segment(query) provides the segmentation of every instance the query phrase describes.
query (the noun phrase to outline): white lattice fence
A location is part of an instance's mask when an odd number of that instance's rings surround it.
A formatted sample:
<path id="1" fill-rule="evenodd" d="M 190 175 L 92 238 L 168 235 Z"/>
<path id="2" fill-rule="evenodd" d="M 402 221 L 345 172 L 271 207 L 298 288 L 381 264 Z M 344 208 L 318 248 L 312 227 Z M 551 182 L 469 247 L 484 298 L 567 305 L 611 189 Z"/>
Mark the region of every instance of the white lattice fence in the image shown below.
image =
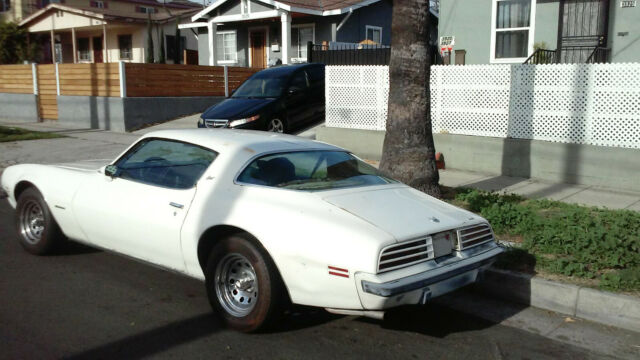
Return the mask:
<path id="1" fill-rule="evenodd" d="M 640 63 L 626 64 L 482 65 L 452 66 L 433 66 L 430 80 L 433 132 L 482 136 L 505 137 L 608 146 L 640 148 Z M 360 129 L 385 130 L 388 95 L 388 66 L 328 66 L 326 74 L 327 126 Z"/>
<path id="2" fill-rule="evenodd" d="M 388 66 L 327 66 L 325 72 L 326 122 L 326 126 L 333 127 L 375 130 L 384 130 L 386 125 L 389 85 Z"/>
<path id="3" fill-rule="evenodd" d="M 528 65 L 512 65 L 466 66 L 432 66 L 431 82 L 433 131 L 443 133 L 519 138 L 595 145 L 640 148 L 640 64 L 574 64 Z"/>

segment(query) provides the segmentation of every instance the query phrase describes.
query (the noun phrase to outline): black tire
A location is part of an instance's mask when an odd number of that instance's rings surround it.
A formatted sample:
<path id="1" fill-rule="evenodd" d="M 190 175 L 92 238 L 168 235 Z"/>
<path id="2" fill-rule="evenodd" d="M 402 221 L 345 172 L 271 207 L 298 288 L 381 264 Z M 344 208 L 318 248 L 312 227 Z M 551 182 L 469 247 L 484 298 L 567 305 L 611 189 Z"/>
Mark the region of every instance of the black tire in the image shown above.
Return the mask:
<path id="1" fill-rule="evenodd" d="M 23 191 L 20 195 L 17 201 L 15 220 L 16 229 L 20 243 L 25 250 L 36 255 L 45 255 L 51 253 L 59 243 L 63 241 L 64 237 L 41 194 L 36 188 L 31 187 Z"/>
<path id="2" fill-rule="evenodd" d="M 249 234 L 243 233 L 229 236 L 219 241 L 212 249 L 205 269 L 206 289 L 210 304 L 215 311 L 230 328 L 243 332 L 253 332 L 266 329 L 283 313 L 283 306 L 286 302 L 286 291 L 277 269 L 274 263 L 264 249 Z M 250 276 L 243 278 L 244 274 L 253 272 L 255 283 Z M 226 272 L 232 277 L 238 276 L 238 280 L 225 276 Z M 246 298 L 240 296 L 248 293 Z M 228 267 L 230 271 L 224 271 Z"/>

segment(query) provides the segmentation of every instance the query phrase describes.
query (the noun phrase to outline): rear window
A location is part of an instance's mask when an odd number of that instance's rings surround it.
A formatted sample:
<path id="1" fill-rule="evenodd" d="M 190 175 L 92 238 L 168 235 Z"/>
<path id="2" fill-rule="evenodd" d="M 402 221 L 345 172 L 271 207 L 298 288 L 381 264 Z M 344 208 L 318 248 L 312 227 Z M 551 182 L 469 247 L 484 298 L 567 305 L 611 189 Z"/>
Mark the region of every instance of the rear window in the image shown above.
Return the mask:
<path id="1" fill-rule="evenodd" d="M 305 190 L 310 191 L 397 183 L 398 182 L 381 174 L 377 169 L 346 152 L 336 151 L 301 151 L 266 155 L 251 162 L 241 173 L 238 178 L 238 182 L 296 190 Z"/>

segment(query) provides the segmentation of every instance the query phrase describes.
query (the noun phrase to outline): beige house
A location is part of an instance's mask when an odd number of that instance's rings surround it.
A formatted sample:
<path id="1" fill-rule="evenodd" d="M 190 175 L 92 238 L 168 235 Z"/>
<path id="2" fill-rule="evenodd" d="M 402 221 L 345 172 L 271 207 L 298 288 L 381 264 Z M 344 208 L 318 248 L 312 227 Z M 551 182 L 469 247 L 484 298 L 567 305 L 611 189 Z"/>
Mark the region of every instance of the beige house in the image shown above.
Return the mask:
<path id="1" fill-rule="evenodd" d="M 20 26 L 26 27 L 34 39 L 41 42 L 43 53 L 41 63 L 94 63 L 123 61 L 141 63 L 147 60 L 148 26 L 151 22 L 155 61 L 159 60 L 161 40 L 164 45 L 166 63 L 173 63 L 174 53 L 178 55 L 180 63 L 185 62 L 185 53 L 191 52 L 191 57 L 197 59 L 197 34 L 192 31 L 180 31 L 180 41 L 175 40 L 176 20 L 181 23 L 188 22 L 190 17 L 202 8 L 189 1 L 179 2 L 174 1 L 164 6 L 159 2 L 139 0 L 65 0 L 64 4 L 52 3 L 32 14 L 20 22 Z M 165 37 L 160 39 L 163 32 Z"/>
<path id="2" fill-rule="evenodd" d="M 0 0 L 0 21 L 7 22 L 18 22 L 31 14 L 35 11 L 37 11 L 37 5 L 35 0 Z"/>

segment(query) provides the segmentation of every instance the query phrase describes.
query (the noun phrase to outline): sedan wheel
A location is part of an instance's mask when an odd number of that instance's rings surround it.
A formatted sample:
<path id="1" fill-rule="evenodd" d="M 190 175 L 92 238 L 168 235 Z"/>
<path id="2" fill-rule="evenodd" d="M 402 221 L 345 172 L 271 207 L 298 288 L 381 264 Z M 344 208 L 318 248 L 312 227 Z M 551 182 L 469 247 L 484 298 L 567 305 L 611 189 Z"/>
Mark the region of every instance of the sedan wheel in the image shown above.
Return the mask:
<path id="1" fill-rule="evenodd" d="M 256 239 L 245 233 L 230 236 L 218 241 L 211 251 L 205 270 L 206 288 L 211 306 L 229 327 L 244 332 L 253 332 L 269 326 L 283 312 L 281 307 L 287 296 L 279 274 L 272 260 Z"/>
<path id="2" fill-rule="evenodd" d="M 28 188 L 22 192 L 18 198 L 17 204 L 16 227 L 21 245 L 29 252 L 34 254 L 41 255 L 51 252 L 57 243 L 62 240 L 63 236 L 58 226 L 52 216 L 47 205 L 39 191 L 34 188 Z"/>
<path id="3" fill-rule="evenodd" d="M 285 129 L 285 126 L 283 121 L 279 119 L 275 118 L 271 120 L 270 120 L 267 127 L 267 131 L 271 132 L 284 133 Z"/>

